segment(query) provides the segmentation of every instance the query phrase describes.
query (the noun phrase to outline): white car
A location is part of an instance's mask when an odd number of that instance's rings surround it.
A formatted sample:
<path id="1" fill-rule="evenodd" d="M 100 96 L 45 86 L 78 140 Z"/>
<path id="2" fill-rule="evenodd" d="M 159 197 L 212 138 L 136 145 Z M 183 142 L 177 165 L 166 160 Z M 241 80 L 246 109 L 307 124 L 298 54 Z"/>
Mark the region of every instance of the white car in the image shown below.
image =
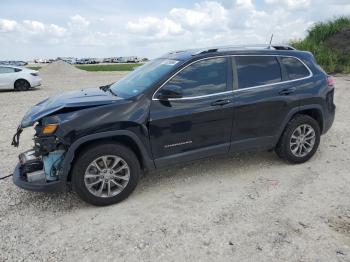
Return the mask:
<path id="1" fill-rule="evenodd" d="M 25 91 L 29 89 L 30 88 L 36 87 L 41 85 L 41 79 L 37 71 L 21 67 L 11 66 L 0 65 L 0 89 L 14 89 L 18 91 Z"/>

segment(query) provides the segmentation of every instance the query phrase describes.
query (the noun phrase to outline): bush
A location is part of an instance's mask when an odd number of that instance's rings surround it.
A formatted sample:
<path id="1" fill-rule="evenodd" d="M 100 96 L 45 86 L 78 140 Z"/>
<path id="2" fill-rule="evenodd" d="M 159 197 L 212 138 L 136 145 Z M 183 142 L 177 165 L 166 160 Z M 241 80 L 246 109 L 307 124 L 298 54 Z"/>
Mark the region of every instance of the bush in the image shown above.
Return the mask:
<path id="1" fill-rule="evenodd" d="M 300 50 L 304 50 L 312 52 L 318 62 L 326 71 L 330 73 L 335 72 L 350 72 L 350 54 L 348 50 L 344 51 L 344 49 L 333 45 L 334 41 L 329 41 L 332 37 L 336 37 L 342 30 L 346 29 L 350 29 L 350 17 L 340 17 L 331 21 L 318 23 L 311 27 L 308 31 L 307 37 L 303 40 L 295 40 L 290 43 L 292 46 Z M 342 38 L 338 36 L 337 42 L 342 41 L 350 41 L 350 39 L 347 37 Z"/>

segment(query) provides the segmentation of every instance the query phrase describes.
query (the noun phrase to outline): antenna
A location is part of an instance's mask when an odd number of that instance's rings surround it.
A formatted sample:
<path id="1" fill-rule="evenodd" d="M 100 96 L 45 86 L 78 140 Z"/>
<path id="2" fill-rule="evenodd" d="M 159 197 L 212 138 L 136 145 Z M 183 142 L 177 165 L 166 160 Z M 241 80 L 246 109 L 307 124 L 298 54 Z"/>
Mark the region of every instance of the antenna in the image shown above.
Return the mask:
<path id="1" fill-rule="evenodd" d="M 272 33 L 269 44 L 269 49 L 271 49 L 271 46 L 273 38 L 273 33 Z"/>

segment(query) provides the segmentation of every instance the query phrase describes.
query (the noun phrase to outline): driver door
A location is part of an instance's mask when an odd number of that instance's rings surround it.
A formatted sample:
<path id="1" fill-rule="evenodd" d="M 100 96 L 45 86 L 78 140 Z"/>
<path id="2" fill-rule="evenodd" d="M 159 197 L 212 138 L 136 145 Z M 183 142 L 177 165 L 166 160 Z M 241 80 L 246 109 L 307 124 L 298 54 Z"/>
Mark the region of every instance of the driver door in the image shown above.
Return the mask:
<path id="1" fill-rule="evenodd" d="M 150 112 L 150 140 L 153 154 L 155 161 L 157 167 L 180 162 L 193 160 L 217 154 L 227 153 L 229 149 L 233 118 L 232 95 L 232 74 L 230 73 L 230 61 L 226 58 L 210 58 L 195 62 L 186 67 L 174 76 L 156 92 L 152 101 Z"/>

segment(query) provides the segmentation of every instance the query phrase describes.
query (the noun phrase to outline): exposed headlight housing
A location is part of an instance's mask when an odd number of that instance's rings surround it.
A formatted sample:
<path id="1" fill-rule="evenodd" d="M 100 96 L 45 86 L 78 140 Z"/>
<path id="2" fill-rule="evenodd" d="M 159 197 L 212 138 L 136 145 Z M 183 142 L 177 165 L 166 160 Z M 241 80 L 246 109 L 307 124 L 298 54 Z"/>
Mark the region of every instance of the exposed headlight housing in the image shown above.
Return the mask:
<path id="1" fill-rule="evenodd" d="M 44 126 L 43 126 L 42 130 L 42 134 L 47 135 L 52 134 L 57 130 L 58 126 L 58 124 L 48 124 Z"/>

